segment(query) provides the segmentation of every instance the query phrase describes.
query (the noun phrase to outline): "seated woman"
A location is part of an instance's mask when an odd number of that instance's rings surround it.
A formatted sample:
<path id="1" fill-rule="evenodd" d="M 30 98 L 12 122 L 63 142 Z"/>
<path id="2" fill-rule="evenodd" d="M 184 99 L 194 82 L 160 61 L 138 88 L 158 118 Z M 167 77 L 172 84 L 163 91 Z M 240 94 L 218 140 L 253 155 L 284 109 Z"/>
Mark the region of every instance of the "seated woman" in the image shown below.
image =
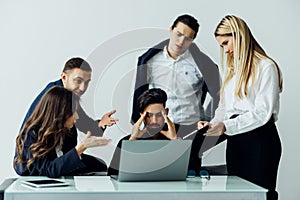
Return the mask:
<path id="1" fill-rule="evenodd" d="M 70 134 L 70 130 L 78 118 L 77 109 L 80 98 L 70 91 L 60 86 L 55 86 L 48 91 L 43 97 L 26 123 L 23 127 L 16 139 L 16 152 L 14 162 L 14 169 L 19 175 L 26 176 L 30 175 L 35 176 L 40 176 L 57 177 L 67 175 L 78 175 L 84 173 L 99 171 L 105 171 L 107 168 L 103 161 L 91 156 L 83 154 L 83 153 L 87 148 L 106 145 L 109 143 L 110 139 L 102 137 L 91 136 L 91 132 L 88 131 L 86 138 L 74 147 L 69 146 L 66 135 Z"/>

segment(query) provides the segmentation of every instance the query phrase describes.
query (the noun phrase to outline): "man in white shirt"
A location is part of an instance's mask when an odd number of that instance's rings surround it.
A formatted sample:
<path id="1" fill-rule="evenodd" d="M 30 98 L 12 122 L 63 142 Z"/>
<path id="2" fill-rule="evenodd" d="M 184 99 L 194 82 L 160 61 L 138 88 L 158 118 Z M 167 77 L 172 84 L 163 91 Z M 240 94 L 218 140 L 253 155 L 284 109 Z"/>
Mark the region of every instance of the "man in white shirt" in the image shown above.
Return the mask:
<path id="1" fill-rule="evenodd" d="M 132 117 L 131 118 L 133 124 L 139 119 L 139 113 L 137 109 L 137 98 L 146 90 L 150 88 L 160 88 L 166 91 L 168 96 L 167 106 L 169 109 L 169 117 L 175 123 L 178 136 L 182 137 L 186 135 L 191 131 L 196 129 L 196 125 L 198 121 L 204 119 L 209 120 L 214 116 L 214 112 L 217 107 L 219 100 L 219 91 L 220 87 L 219 72 L 217 66 L 208 56 L 201 52 L 193 41 L 196 37 L 199 27 L 197 20 L 193 17 L 189 15 L 180 15 L 174 22 L 170 29 L 170 38 L 160 43 L 140 56 L 138 62 L 133 105 Z M 207 109 L 209 114 L 207 115 L 203 106 L 208 91 L 212 98 Z"/>

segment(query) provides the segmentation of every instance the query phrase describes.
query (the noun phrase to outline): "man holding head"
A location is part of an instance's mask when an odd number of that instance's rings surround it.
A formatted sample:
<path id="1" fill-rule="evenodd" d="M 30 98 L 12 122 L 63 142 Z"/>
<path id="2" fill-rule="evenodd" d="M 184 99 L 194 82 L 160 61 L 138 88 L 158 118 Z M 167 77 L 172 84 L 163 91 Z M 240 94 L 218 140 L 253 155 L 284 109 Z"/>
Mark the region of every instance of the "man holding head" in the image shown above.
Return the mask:
<path id="1" fill-rule="evenodd" d="M 181 137 L 196 129 L 197 123 L 200 119 L 205 119 L 209 120 L 214 116 L 214 112 L 219 102 L 219 97 L 218 93 L 220 88 L 219 77 L 219 72 L 215 63 L 196 46 L 193 42 L 197 35 L 199 27 L 197 20 L 193 17 L 185 14 L 178 17 L 170 28 L 170 38 L 158 44 L 139 57 L 137 69 L 134 95 L 133 100 L 133 108 L 131 120 L 134 124 L 140 117 L 138 109 L 138 97 L 145 91 L 150 88 L 160 88 L 167 92 L 168 98 L 167 106 L 169 109 L 169 117 L 176 125 L 177 135 Z M 208 105 L 210 107 L 205 110 L 203 106 L 207 93 L 209 93 L 212 101 Z"/>
<path id="2" fill-rule="evenodd" d="M 140 116 L 137 122 L 134 124 L 130 135 L 123 137 L 119 142 L 115 151 L 111 162 L 108 171 L 108 175 L 118 174 L 119 163 L 120 157 L 120 152 L 123 139 L 124 140 L 177 140 L 178 138 L 176 134 L 175 126 L 168 116 L 168 108 L 164 107 L 166 106 L 167 96 L 166 92 L 161 89 L 157 88 L 153 88 L 148 90 L 147 90 L 138 98 L 137 102 L 137 106 Z M 162 130 L 162 129 L 166 123 L 168 130 Z M 141 127 L 143 123 L 143 127 Z"/>
<path id="3" fill-rule="evenodd" d="M 167 94 L 162 90 L 158 88 L 153 88 L 146 91 L 139 97 L 138 102 L 138 106 L 140 117 L 138 121 L 134 124 L 129 140 L 146 139 L 168 139 L 172 140 L 174 139 L 178 139 L 175 128 L 173 122 L 169 119 L 168 114 L 169 109 L 165 108 L 167 99 Z M 167 131 L 162 129 L 166 123 L 168 127 Z M 144 124 L 143 130 L 140 128 L 143 122 Z"/>
<path id="4" fill-rule="evenodd" d="M 41 99 L 44 94 L 50 89 L 55 86 L 62 86 L 67 89 L 73 92 L 80 97 L 85 93 L 91 80 L 92 69 L 88 62 L 83 59 L 78 57 L 75 57 L 70 59 L 66 62 L 60 79 L 56 81 L 49 83 L 36 98 L 31 105 L 24 119 L 22 124 L 21 129 L 26 122 Z M 76 122 L 74 126 L 70 129 L 70 134 L 66 135 L 65 142 L 62 150 L 64 153 L 75 147 L 77 144 L 77 128 L 84 133 L 90 131 L 93 136 L 102 136 L 104 131 L 107 126 L 110 126 L 116 123 L 117 119 L 110 117 L 117 111 L 113 110 L 102 116 L 101 120 L 95 120 L 88 116 L 83 109 L 79 103 L 77 111 L 79 118 Z M 103 169 L 105 170 L 108 168 L 104 164 Z"/>

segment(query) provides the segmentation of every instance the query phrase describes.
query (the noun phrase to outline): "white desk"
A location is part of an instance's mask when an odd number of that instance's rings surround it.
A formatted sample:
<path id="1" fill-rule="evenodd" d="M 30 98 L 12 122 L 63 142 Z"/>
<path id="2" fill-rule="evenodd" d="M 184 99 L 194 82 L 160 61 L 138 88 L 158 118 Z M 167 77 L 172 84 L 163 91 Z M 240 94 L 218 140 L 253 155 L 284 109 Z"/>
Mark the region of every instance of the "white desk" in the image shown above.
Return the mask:
<path id="1" fill-rule="evenodd" d="M 21 177 L 17 180 L 5 190 L 4 199 L 7 200 L 33 200 L 38 199 L 53 200 L 78 200 L 87 199 L 91 200 L 108 199 L 119 199 L 123 200 L 142 199 L 156 200 L 161 199 L 166 200 L 183 199 L 188 200 L 193 199 L 236 200 L 244 199 L 245 200 L 265 200 L 267 190 L 249 182 L 234 176 L 212 176 L 209 181 L 198 178 L 190 178 L 185 181 L 159 182 L 118 182 L 106 176 L 75 176 L 74 179 L 63 179 L 71 184 L 67 187 L 45 188 L 38 189 L 25 186 L 21 183 L 22 180 L 29 179 L 41 179 L 46 177 Z"/>

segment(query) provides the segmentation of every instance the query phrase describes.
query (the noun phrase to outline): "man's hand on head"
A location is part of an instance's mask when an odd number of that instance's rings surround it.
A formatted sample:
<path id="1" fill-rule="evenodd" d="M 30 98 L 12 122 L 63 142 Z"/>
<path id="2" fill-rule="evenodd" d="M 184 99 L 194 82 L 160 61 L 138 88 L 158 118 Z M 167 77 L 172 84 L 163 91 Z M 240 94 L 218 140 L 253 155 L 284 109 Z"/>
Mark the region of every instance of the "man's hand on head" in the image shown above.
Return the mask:
<path id="1" fill-rule="evenodd" d="M 166 123 L 168 127 L 168 130 L 167 131 L 161 130 L 161 133 L 171 140 L 179 139 L 178 138 L 176 132 L 175 126 L 173 122 L 170 120 L 165 111 L 166 110 L 163 110 L 161 111 Z"/>
<path id="2" fill-rule="evenodd" d="M 148 112 L 144 112 L 139 119 L 133 126 L 130 139 L 128 140 L 135 140 L 141 138 L 146 131 L 146 128 L 145 128 L 141 130 L 140 131 L 140 127 L 144 120 L 147 113 Z"/>

